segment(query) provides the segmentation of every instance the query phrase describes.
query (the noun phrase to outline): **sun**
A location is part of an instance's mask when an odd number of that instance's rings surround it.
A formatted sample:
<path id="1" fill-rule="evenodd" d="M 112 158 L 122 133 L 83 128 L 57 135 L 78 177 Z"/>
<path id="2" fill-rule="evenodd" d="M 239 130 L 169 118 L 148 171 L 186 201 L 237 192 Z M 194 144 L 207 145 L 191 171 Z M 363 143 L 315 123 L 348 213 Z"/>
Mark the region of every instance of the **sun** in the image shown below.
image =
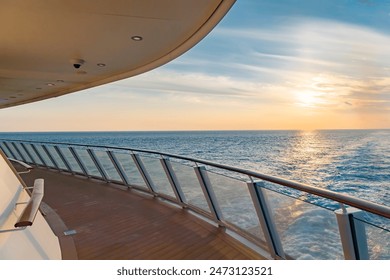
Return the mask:
<path id="1" fill-rule="evenodd" d="M 333 95 L 335 90 L 334 86 L 335 82 L 336 82 L 332 76 L 323 74 L 320 74 L 310 78 L 307 77 L 303 82 L 298 84 L 294 91 L 295 100 L 297 105 L 302 107 L 311 108 L 318 108 L 326 105 L 330 102 L 329 98 Z"/>
<path id="2" fill-rule="evenodd" d="M 296 103 L 298 105 L 302 107 L 312 108 L 316 108 L 326 103 L 324 99 L 323 98 L 324 93 L 320 92 L 312 91 L 309 90 L 305 91 L 300 91 L 295 93 Z"/>

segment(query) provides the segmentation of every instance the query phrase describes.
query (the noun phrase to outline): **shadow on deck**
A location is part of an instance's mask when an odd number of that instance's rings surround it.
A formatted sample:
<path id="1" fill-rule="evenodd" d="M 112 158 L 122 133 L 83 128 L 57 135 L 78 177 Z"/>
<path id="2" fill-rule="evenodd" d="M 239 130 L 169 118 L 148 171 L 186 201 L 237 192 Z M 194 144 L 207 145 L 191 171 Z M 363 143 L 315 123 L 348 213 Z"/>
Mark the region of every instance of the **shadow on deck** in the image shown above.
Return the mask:
<path id="1" fill-rule="evenodd" d="M 224 228 L 217 227 L 196 217 L 187 210 L 176 207 L 162 201 L 158 198 L 113 184 L 41 168 L 34 168 L 30 173 L 21 175 L 27 185 L 32 185 L 35 178 L 45 178 L 45 189 L 44 204 L 42 209 L 53 230 L 60 239 L 64 259 L 136 259 L 140 260 L 181 259 L 263 259 L 260 255 L 240 243 L 225 232 Z M 66 230 L 73 230 L 77 233 L 71 235 L 63 235 Z"/>

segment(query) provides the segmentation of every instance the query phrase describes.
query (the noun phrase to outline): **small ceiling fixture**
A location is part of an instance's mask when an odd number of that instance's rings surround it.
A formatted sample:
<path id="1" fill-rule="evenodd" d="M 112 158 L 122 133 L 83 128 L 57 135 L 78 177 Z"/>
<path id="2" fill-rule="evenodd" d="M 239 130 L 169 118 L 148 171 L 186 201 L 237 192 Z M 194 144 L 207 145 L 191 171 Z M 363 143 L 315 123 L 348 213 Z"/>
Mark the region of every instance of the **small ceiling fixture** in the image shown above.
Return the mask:
<path id="1" fill-rule="evenodd" d="M 76 58 L 72 59 L 70 61 L 73 66 L 75 69 L 79 69 L 85 62 L 85 60 Z"/>
<path id="2" fill-rule="evenodd" d="M 136 35 L 137 36 L 132 36 L 131 39 L 135 41 L 139 41 L 143 40 L 143 37 Z"/>
<path id="3" fill-rule="evenodd" d="M 48 83 L 45 85 L 50 86 L 55 86 L 55 84 L 53 83 Z"/>
<path id="4" fill-rule="evenodd" d="M 105 67 L 107 65 L 103 63 L 98 63 L 97 66 L 101 67 Z"/>

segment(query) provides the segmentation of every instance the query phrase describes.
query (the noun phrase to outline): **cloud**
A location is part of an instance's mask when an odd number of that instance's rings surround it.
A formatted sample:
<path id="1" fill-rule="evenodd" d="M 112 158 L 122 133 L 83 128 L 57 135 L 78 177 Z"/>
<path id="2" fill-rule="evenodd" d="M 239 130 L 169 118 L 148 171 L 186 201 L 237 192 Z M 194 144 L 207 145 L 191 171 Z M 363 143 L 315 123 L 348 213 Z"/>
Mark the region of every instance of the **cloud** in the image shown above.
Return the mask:
<path id="1" fill-rule="evenodd" d="M 225 29 L 219 30 L 219 35 L 234 37 L 235 41 L 244 42 L 248 40 L 248 47 L 251 51 L 243 55 L 240 63 L 235 64 L 237 68 L 247 72 L 248 77 L 256 78 L 260 81 L 277 84 L 288 94 L 293 98 L 298 96 L 298 99 L 306 98 L 312 102 L 313 108 L 329 108 L 331 104 L 335 109 L 340 108 L 341 104 L 348 105 L 346 109 L 353 107 L 358 110 L 365 110 L 377 106 L 384 110 L 389 109 L 390 81 L 390 53 L 388 49 L 390 42 L 390 36 L 381 32 L 364 26 L 330 20 L 311 18 L 289 18 L 289 24 L 276 25 L 272 28 L 232 29 Z"/>
<path id="2" fill-rule="evenodd" d="M 292 62 L 299 62 L 336 67 L 349 65 L 353 66 L 360 63 L 369 64 L 374 64 L 375 67 L 380 66 L 388 66 L 388 60 L 384 59 L 390 57 L 387 46 L 390 44 L 390 38 L 388 35 L 364 26 L 329 20 L 313 18 L 297 18 L 291 17 L 282 24 L 270 27 L 245 29 L 225 28 L 218 30 L 217 34 L 223 38 L 230 39 L 239 43 L 240 46 L 247 44 L 247 47 L 254 50 L 251 58 L 256 57 L 265 58 L 265 57 L 276 60 L 288 60 Z M 262 50 L 270 48 L 274 52 L 266 51 Z"/>
<path id="3" fill-rule="evenodd" d="M 297 56 L 287 55 L 281 55 L 258 52 L 256 52 L 252 55 L 261 59 L 265 58 L 271 60 L 280 60 L 289 62 L 293 63 L 297 63 L 312 64 L 322 66 L 328 66 L 339 67 L 341 66 L 339 62 L 329 61 L 327 60 L 310 58 Z"/>
<path id="4" fill-rule="evenodd" d="M 134 96 L 142 96 L 146 98 L 149 96 L 161 97 L 162 96 L 196 96 L 200 98 L 212 97 L 219 98 L 232 98 L 236 99 L 257 98 L 264 100 L 268 98 L 259 94 L 269 86 L 265 83 L 248 80 L 237 79 L 231 76 L 217 75 L 210 75 L 202 73 L 188 72 L 188 73 L 169 70 L 161 70 L 111 84 L 104 90 L 100 90 L 100 94 L 109 94 L 111 97 L 113 92 L 123 95 Z"/>

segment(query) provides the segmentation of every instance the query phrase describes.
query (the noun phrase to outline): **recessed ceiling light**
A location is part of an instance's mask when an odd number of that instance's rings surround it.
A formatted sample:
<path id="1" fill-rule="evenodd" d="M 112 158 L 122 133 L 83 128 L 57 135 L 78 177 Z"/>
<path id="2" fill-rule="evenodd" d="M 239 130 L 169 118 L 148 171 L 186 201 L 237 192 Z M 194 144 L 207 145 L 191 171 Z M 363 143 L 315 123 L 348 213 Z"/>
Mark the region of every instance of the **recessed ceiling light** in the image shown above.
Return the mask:
<path id="1" fill-rule="evenodd" d="M 97 66 L 101 67 L 105 67 L 107 65 L 103 63 L 98 63 Z"/>
<path id="2" fill-rule="evenodd" d="M 45 85 L 50 86 L 55 86 L 55 84 L 53 83 L 48 83 Z"/>
<path id="3" fill-rule="evenodd" d="M 132 36 L 131 39 L 135 41 L 139 41 L 143 40 L 143 37 L 136 35 L 137 36 Z"/>

